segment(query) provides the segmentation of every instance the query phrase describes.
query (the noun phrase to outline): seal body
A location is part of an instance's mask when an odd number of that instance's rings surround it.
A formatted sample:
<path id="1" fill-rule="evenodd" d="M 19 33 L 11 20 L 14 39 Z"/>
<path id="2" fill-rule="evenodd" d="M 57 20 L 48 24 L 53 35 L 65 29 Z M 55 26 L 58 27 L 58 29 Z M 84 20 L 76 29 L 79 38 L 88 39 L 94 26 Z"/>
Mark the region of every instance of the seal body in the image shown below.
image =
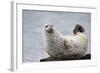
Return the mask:
<path id="1" fill-rule="evenodd" d="M 46 51 L 49 55 L 49 56 L 59 58 L 79 58 L 84 56 L 87 50 L 87 39 L 86 35 L 82 32 L 76 31 L 74 36 L 68 35 L 64 36 L 62 35 L 58 32 L 57 31 L 55 28 L 55 26 L 51 24 L 46 24 L 43 29 L 43 33 L 44 43 L 44 47 Z"/>

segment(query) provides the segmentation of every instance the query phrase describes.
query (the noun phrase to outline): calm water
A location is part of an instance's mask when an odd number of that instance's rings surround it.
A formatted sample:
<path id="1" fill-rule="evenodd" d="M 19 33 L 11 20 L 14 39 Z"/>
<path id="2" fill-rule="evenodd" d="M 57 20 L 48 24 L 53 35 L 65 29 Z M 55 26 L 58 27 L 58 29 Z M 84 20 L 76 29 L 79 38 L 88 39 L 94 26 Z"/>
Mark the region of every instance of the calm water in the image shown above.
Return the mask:
<path id="1" fill-rule="evenodd" d="M 41 11 L 25 10 L 23 10 L 23 30 L 22 28 L 23 32 L 22 30 L 23 34 L 22 32 L 23 36 L 23 57 L 22 55 L 23 59 L 22 58 L 23 62 L 36 62 L 43 58 L 49 57 L 48 56 L 48 55 L 45 51 L 43 45 L 42 30 L 43 25 L 47 23 L 53 23 L 58 31 L 61 33 L 63 34 L 61 35 L 73 35 L 73 30 L 76 24 L 80 24 L 84 26 L 86 30 L 86 34 L 88 37 L 88 48 L 87 53 L 90 53 L 91 51 L 91 46 L 90 48 L 91 44 L 91 14 L 89 13 L 81 13 L 65 12 L 57 12 Z"/>

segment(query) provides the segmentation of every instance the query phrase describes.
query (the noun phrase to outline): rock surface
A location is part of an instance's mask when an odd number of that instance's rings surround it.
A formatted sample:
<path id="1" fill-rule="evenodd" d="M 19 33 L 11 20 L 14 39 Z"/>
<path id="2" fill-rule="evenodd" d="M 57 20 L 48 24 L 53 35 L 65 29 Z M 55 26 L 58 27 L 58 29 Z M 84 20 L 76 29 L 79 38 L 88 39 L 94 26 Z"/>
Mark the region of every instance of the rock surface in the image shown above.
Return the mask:
<path id="1" fill-rule="evenodd" d="M 91 59 L 91 54 L 86 54 L 86 55 L 79 59 L 71 59 L 65 58 L 67 59 L 64 58 L 60 59 L 51 57 L 45 58 L 40 60 L 40 62 L 53 61 L 61 61 L 74 60 L 82 60 Z"/>

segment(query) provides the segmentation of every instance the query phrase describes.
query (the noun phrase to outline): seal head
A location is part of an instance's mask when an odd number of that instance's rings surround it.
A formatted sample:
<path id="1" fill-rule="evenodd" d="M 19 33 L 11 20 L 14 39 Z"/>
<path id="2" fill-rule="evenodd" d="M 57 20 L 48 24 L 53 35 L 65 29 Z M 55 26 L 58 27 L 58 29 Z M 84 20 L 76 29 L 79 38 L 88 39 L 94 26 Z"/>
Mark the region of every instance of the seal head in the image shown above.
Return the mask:
<path id="1" fill-rule="evenodd" d="M 46 31 L 48 33 L 53 33 L 55 29 L 55 28 L 53 24 L 45 24 L 44 27 L 44 31 Z"/>
<path id="2" fill-rule="evenodd" d="M 85 32 L 85 29 L 82 27 L 84 26 L 82 26 L 78 24 L 77 24 L 74 29 L 73 32 L 76 36 L 77 32 L 81 32 L 81 33 Z"/>

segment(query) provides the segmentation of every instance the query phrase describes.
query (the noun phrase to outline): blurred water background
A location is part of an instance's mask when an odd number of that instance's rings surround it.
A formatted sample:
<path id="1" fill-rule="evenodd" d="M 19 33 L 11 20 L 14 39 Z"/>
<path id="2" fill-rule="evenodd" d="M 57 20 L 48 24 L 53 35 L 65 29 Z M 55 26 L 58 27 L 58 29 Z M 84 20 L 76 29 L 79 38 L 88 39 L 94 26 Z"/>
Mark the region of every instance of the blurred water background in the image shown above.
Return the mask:
<path id="1" fill-rule="evenodd" d="M 46 11 L 42 11 L 36 10 L 38 11 L 32 10 L 23 10 L 22 17 L 23 17 L 22 26 L 23 26 L 22 29 L 22 43 L 23 41 L 22 50 L 22 61 L 25 62 L 39 62 L 40 60 L 40 59 L 48 57 L 48 55 L 45 51 L 43 46 L 43 42 L 42 29 L 43 25 L 49 23 L 53 23 L 58 31 L 63 35 L 73 35 L 73 30 L 76 24 L 80 24 L 85 28 L 86 32 L 85 32 L 88 37 L 88 48 L 87 53 L 91 53 L 91 15 L 90 13 L 86 13 L 72 12 L 62 12 Z"/>

